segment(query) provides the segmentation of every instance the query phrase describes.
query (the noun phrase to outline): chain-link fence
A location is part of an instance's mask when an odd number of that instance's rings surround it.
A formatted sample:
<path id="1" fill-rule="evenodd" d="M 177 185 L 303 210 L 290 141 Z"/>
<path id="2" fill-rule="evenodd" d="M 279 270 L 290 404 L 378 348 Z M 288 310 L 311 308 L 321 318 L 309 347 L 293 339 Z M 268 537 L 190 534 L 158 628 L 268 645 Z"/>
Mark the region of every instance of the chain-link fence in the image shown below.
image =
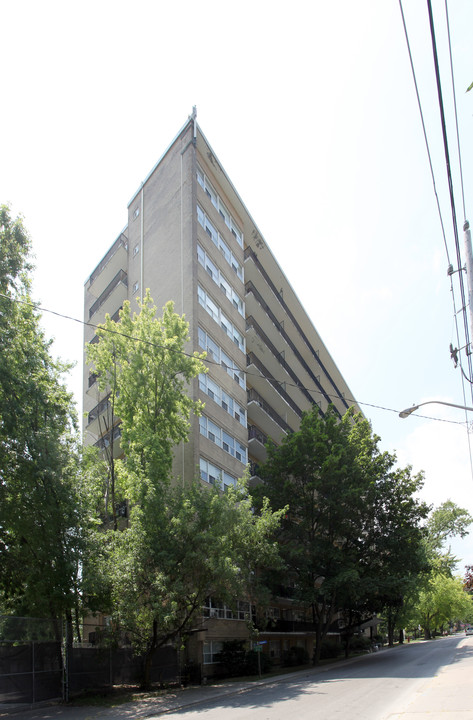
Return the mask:
<path id="1" fill-rule="evenodd" d="M 75 628 L 58 621 L 0 616 L 0 704 L 24 703 L 33 704 L 44 700 L 65 699 L 86 691 L 103 690 L 119 685 L 135 685 L 141 681 L 143 667 L 143 657 L 135 654 L 128 637 L 124 635 L 117 636 L 110 628 L 84 623 Z M 177 650 L 170 645 L 156 651 L 152 664 L 150 677 L 153 684 L 173 684 L 181 681 L 181 672 Z"/>
<path id="2" fill-rule="evenodd" d="M 63 637 L 61 623 L 49 620 L 0 616 L 0 703 L 34 703 L 44 700 L 63 697 Z"/>

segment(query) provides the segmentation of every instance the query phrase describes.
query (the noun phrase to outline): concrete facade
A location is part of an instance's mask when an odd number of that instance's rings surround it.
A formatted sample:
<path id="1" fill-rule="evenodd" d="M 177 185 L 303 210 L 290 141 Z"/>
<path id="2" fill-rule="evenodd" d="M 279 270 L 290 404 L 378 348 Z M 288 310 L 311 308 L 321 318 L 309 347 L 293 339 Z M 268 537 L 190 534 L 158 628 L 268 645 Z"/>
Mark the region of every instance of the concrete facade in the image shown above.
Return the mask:
<path id="1" fill-rule="evenodd" d="M 175 474 L 184 480 L 200 475 L 204 482 L 234 483 L 250 466 L 250 475 L 257 476 L 257 466 L 266 458 L 265 442 L 269 438 L 278 443 L 287 432 L 298 429 L 302 413 L 317 402 L 323 413 L 331 402 L 342 416 L 353 403 L 351 392 L 245 206 L 194 118 L 190 118 L 128 204 L 128 223 L 85 284 L 85 322 L 102 323 L 106 313 L 116 317 L 125 299 L 135 305 L 148 287 L 158 309 L 172 299 L 177 313 L 185 315 L 190 327 L 189 351 L 207 351 L 209 374 L 192 382 L 189 392 L 206 403 L 203 418 L 193 418 L 190 441 L 175 449 Z M 88 367 L 84 364 L 84 438 L 86 443 L 108 443 L 112 433 L 119 441 L 119 424 L 109 419 L 107 432 L 99 419 L 107 414 L 106 399 L 100 395 Z M 291 645 L 303 644 L 311 655 L 312 635 L 304 630 L 305 623 L 288 599 L 276 606 L 274 627 L 288 627 L 292 621 L 292 630 L 267 633 L 267 651 L 276 659 Z M 205 620 L 206 632 L 197 634 L 192 640 L 195 658 L 205 666 L 212 652 L 211 644 L 226 638 L 247 637 L 246 624 L 242 618 L 220 618 L 218 614 Z M 94 342 L 94 329 L 86 326 L 85 342 Z"/>

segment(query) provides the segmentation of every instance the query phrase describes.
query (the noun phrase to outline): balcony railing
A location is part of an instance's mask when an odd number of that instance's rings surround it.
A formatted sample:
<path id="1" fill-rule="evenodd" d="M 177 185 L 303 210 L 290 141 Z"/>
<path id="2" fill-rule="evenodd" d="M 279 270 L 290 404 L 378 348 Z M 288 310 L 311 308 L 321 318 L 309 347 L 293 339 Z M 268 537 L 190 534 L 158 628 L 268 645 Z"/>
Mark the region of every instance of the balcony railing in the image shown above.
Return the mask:
<path id="1" fill-rule="evenodd" d="M 110 408 L 110 395 L 108 395 L 93 408 L 88 414 L 88 423 L 89 425 L 108 409 Z"/>
<path id="2" fill-rule="evenodd" d="M 263 445 L 265 446 L 269 439 L 266 435 L 259 430 L 256 426 L 248 426 L 248 440 L 256 439 Z"/>
<path id="3" fill-rule="evenodd" d="M 257 255 L 251 247 L 247 246 L 244 253 L 244 257 L 245 263 L 248 259 L 252 260 L 271 289 L 274 295 L 283 308 L 300 335 L 318 365 L 321 369 L 335 391 L 339 399 L 348 410 L 349 404 L 345 398 L 344 393 L 340 391 L 336 383 L 320 358 L 319 353 L 313 346 L 299 324 L 288 306 L 284 300 L 282 292 L 278 291 L 268 274 L 259 260 Z"/>
<path id="4" fill-rule="evenodd" d="M 93 316 L 108 298 L 116 287 L 121 283 L 126 287 L 128 287 L 128 281 L 127 274 L 124 270 L 120 270 L 106 288 L 97 300 L 93 304 L 89 310 L 89 319 Z"/>
<path id="5" fill-rule="evenodd" d="M 257 629 L 263 632 L 289 633 L 302 632 L 316 632 L 316 627 L 314 623 L 305 621 L 289 620 L 278 619 L 278 620 L 271 619 L 258 622 L 256 622 Z"/>
<path id="6" fill-rule="evenodd" d="M 89 284 L 92 284 L 96 278 L 102 271 L 119 248 L 123 246 L 128 251 L 128 238 L 122 232 L 117 239 L 98 265 L 94 270 L 90 276 L 89 280 Z"/>
<path id="7" fill-rule="evenodd" d="M 248 403 L 252 402 L 256 402 L 280 427 L 288 433 L 292 432 L 292 428 L 288 424 L 259 394 L 255 389 L 252 388 L 247 391 L 247 399 Z"/>
<path id="8" fill-rule="evenodd" d="M 261 372 L 263 377 L 270 383 L 284 400 L 294 411 L 299 417 L 302 417 L 302 411 L 296 403 L 292 399 L 288 393 L 284 390 L 280 382 L 273 378 L 268 370 L 256 355 L 252 352 L 247 353 L 247 366 L 253 364 Z"/>
<path id="9" fill-rule="evenodd" d="M 249 463 L 249 471 L 250 477 L 259 477 L 259 464 L 255 462 L 251 461 Z"/>
<path id="10" fill-rule="evenodd" d="M 303 385 L 291 366 L 287 363 L 283 355 L 274 345 L 253 316 L 248 316 L 246 319 L 246 330 L 253 329 L 266 347 L 270 350 L 277 362 L 284 368 L 296 387 L 298 387 L 301 392 L 311 405 L 318 404 L 309 392 Z"/>
<path id="11" fill-rule="evenodd" d="M 114 430 L 107 433 L 103 436 L 94 444 L 96 448 L 103 449 L 109 447 L 111 443 L 115 441 L 119 441 L 121 437 L 121 428 L 119 425 L 112 429 Z"/>

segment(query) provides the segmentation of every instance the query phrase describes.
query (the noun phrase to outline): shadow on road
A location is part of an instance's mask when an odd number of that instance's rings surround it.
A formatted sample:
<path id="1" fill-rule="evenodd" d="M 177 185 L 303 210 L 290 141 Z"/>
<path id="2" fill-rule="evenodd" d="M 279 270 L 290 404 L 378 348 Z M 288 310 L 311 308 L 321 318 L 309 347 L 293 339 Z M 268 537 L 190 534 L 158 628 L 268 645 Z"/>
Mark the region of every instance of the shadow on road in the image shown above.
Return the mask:
<path id="1" fill-rule="evenodd" d="M 333 685 L 340 681 L 383 678 L 404 678 L 417 679 L 434 677 L 441 667 L 473 656 L 473 637 L 471 644 L 465 645 L 465 636 L 453 636 L 434 640 L 414 643 L 387 649 L 335 665 L 311 669 L 292 677 L 276 678 L 261 685 L 251 685 L 232 694 L 209 699 L 201 707 L 197 704 L 192 707 L 193 714 L 203 714 L 211 708 L 259 708 L 270 707 L 277 703 L 298 697 L 311 695 L 315 698 L 328 692 L 328 685 Z M 187 713 L 192 708 L 185 707 L 172 711 L 175 715 Z"/>

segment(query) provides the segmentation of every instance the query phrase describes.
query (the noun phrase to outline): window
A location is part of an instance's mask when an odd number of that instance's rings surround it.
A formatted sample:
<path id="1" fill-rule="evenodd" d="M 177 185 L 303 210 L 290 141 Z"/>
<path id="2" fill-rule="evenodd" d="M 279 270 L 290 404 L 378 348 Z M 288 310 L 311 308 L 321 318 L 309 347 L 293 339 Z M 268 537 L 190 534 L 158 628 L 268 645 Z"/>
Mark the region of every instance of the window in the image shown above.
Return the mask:
<path id="1" fill-rule="evenodd" d="M 251 617 L 255 615 L 255 606 L 243 601 L 237 601 L 236 607 L 231 607 L 227 605 L 220 599 L 212 597 L 207 597 L 203 609 L 203 616 L 206 618 L 244 620 L 248 621 Z"/>
<path id="2" fill-rule="evenodd" d="M 135 293 L 139 290 L 139 283 L 140 282 L 136 281 L 133 286 L 133 288 L 132 292 Z"/>
<path id="3" fill-rule="evenodd" d="M 201 457 L 200 460 L 200 475 L 201 479 L 210 484 L 219 486 L 226 491 L 230 487 L 235 487 L 237 483 L 237 479 L 225 471 L 205 459 Z"/>
<path id="4" fill-rule="evenodd" d="M 208 374 L 199 374 L 199 388 L 204 392 L 219 405 L 229 414 L 237 420 L 243 427 L 247 427 L 246 420 L 246 410 L 217 384 Z"/>
<path id="5" fill-rule="evenodd" d="M 201 286 L 198 286 L 198 300 L 201 305 L 222 328 L 230 339 L 232 339 L 242 352 L 245 352 L 245 340 L 243 334 L 235 328 L 231 322 L 226 317 L 218 306 Z"/>
<path id="6" fill-rule="evenodd" d="M 247 463 L 247 448 L 243 445 L 230 434 L 223 430 L 206 416 L 202 415 L 199 419 L 200 434 L 207 438 L 233 457 L 245 464 Z"/>
<path id="7" fill-rule="evenodd" d="M 208 642 L 204 642 L 203 647 L 203 664 L 214 664 L 219 662 L 219 656 L 223 649 L 223 641 L 210 641 Z"/>
<path id="8" fill-rule="evenodd" d="M 137 243 L 134 247 L 133 252 L 133 256 L 136 256 L 139 252 L 139 244 Z"/>
<path id="9" fill-rule="evenodd" d="M 133 212 L 133 219 L 137 219 L 140 214 L 140 208 L 138 207 L 136 207 Z"/>
<path id="10" fill-rule="evenodd" d="M 242 388 L 246 388 L 245 373 L 238 368 L 232 360 L 206 332 L 206 331 L 199 327 L 198 330 L 198 341 L 201 348 L 206 351 L 209 359 L 216 363 L 220 363 L 229 376 L 233 378 Z"/>
<path id="11" fill-rule="evenodd" d="M 243 235 L 220 197 L 215 190 L 206 176 L 202 169 L 198 166 L 197 171 L 197 181 L 211 201 L 213 206 L 216 208 L 225 224 L 230 230 L 241 247 L 243 247 Z"/>
<path id="12" fill-rule="evenodd" d="M 199 223 L 204 229 L 225 258 L 228 263 L 243 283 L 244 277 L 243 268 L 234 255 L 226 243 L 199 205 L 197 207 L 197 215 Z"/>

